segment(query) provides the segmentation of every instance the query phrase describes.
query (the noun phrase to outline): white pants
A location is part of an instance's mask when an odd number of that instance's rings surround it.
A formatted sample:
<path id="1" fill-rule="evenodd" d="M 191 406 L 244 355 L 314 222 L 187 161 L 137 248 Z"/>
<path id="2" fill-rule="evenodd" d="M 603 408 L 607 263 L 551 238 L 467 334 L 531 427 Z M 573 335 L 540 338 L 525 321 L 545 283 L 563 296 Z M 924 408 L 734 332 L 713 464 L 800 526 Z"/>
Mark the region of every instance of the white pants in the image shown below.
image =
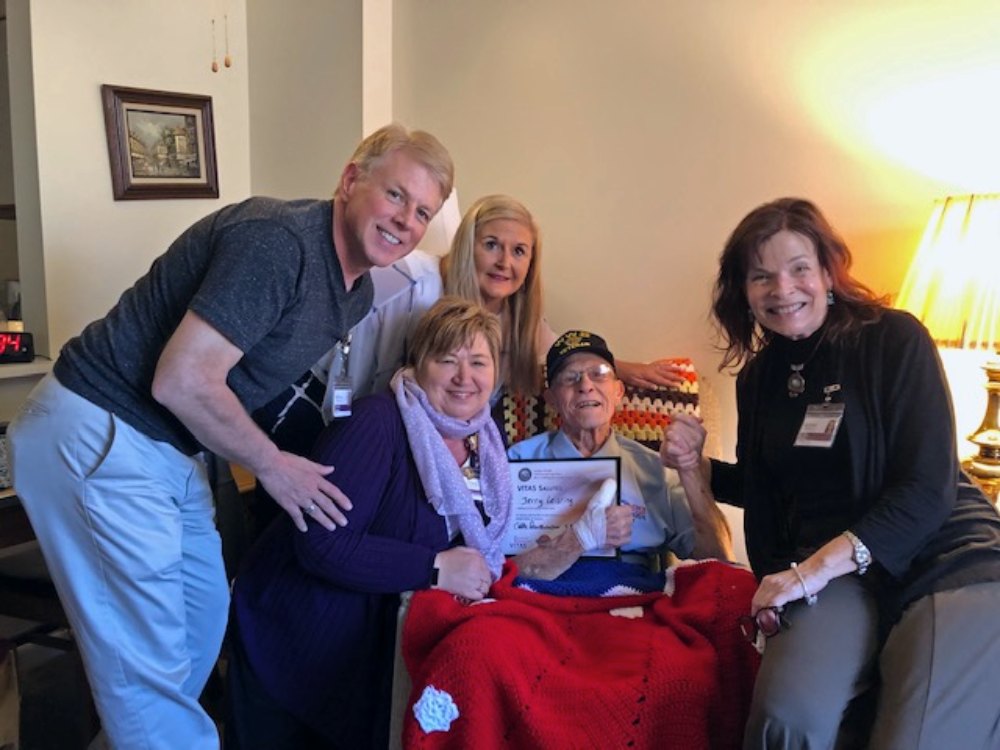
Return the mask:
<path id="1" fill-rule="evenodd" d="M 166 443 L 153 441 L 111 414 L 72 392 L 50 375 L 37 385 L 9 430 L 15 488 L 27 512 L 77 640 L 105 732 L 112 747 L 124 750 L 219 748 L 216 726 L 197 702 L 219 653 L 227 619 L 228 593 L 211 493 L 203 460 L 186 456 Z"/>

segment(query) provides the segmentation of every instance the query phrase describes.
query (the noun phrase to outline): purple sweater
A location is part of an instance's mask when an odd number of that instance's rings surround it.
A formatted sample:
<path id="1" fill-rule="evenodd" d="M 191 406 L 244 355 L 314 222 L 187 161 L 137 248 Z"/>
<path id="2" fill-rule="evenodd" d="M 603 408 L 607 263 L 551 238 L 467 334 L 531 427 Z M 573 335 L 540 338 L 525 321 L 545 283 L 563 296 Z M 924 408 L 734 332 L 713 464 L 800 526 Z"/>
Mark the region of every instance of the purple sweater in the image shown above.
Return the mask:
<path id="1" fill-rule="evenodd" d="M 307 533 L 298 532 L 285 514 L 275 521 L 255 545 L 234 585 L 233 611 L 240 640 L 257 678 L 280 706 L 343 746 L 361 748 L 384 744 L 388 723 L 398 593 L 428 587 L 435 554 L 449 546 L 444 522 L 426 500 L 395 399 L 386 392 L 355 401 L 351 418 L 333 423 L 320 435 L 312 456 L 315 461 L 337 467 L 331 478 L 353 503 L 347 526 L 330 532 L 310 520 Z"/>

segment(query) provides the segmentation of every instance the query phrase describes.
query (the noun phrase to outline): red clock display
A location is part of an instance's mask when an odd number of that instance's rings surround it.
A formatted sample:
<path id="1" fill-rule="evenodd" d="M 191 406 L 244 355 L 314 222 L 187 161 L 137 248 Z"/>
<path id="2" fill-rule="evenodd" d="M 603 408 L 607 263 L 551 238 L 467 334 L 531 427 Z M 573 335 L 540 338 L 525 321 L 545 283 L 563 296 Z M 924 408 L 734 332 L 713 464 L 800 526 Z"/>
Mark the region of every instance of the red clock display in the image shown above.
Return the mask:
<path id="1" fill-rule="evenodd" d="M 0 363 L 30 362 L 34 359 L 34 354 L 32 334 L 24 332 L 0 332 Z"/>

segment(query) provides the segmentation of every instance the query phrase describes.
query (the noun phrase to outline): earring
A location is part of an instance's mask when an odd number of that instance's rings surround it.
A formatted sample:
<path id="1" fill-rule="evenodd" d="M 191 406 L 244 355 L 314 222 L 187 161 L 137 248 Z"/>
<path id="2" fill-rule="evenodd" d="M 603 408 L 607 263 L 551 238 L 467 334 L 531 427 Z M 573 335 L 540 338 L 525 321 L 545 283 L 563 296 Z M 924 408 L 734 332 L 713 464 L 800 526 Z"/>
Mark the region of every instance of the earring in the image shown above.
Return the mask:
<path id="1" fill-rule="evenodd" d="M 832 290 L 828 290 L 826 295 L 827 305 L 830 306 L 834 305 L 835 300 L 834 295 Z"/>
<path id="2" fill-rule="evenodd" d="M 748 317 L 751 321 L 755 321 L 755 317 L 752 308 L 747 307 L 747 311 Z"/>

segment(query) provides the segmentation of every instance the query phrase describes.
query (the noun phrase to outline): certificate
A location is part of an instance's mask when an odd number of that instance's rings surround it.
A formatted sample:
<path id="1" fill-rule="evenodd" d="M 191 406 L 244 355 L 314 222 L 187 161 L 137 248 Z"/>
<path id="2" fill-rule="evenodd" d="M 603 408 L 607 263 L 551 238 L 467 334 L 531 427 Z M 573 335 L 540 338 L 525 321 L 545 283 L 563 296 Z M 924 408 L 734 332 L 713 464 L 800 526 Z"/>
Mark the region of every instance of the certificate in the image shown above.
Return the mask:
<path id="1" fill-rule="evenodd" d="M 506 555 L 515 555 L 536 546 L 536 540 L 543 534 L 554 537 L 583 514 L 589 501 L 607 478 L 615 479 L 620 489 L 620 459 L 616 457 L 599 458 L 542 460 L 511 460 L 510 465 L 513 494 L 512 519 L 502 548 Z M 586 556 L 613 557 L 618 553 L 614 547 L 586 551 Z M 620 503 L 620 492 L 615 490 L 615 503 Z"/>

